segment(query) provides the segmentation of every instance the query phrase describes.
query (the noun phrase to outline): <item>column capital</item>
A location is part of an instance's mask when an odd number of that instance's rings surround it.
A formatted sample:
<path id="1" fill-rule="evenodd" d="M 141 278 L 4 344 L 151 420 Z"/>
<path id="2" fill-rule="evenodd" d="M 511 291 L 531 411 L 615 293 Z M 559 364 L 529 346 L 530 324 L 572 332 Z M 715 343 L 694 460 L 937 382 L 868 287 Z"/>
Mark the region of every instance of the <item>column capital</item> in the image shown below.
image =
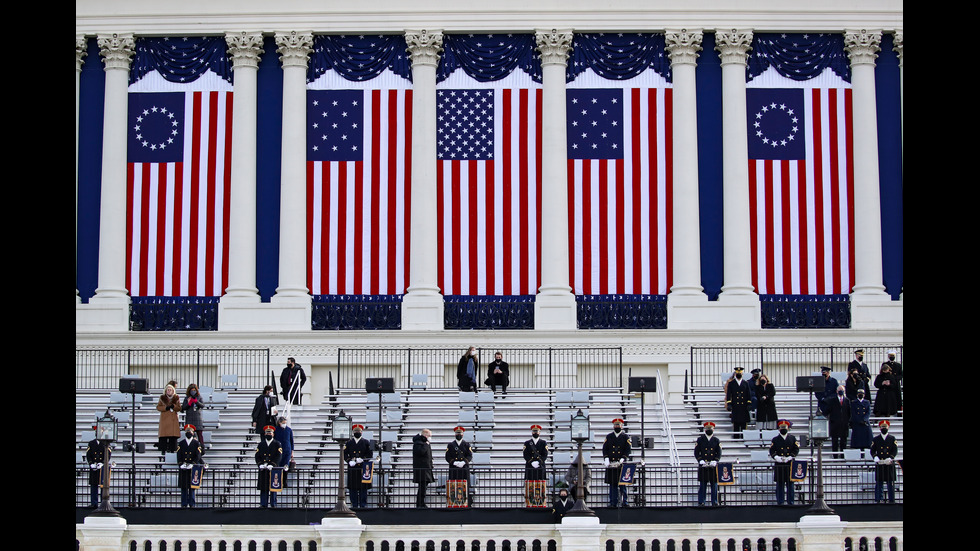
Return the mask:
<path id="1" fill-rule="evenodd" d="M 538 30 L 535 32 L 536 48 L 540 53 L 542 65 L 550 65 L 554 64 L 567 66 L 567 60 L 570 56 L 572 47 L 573 34 L 571 30 L 565 30 L 551 29 L 550 31 Z"/>
<path id="2" fill-rule="evenodd" d="M 228 52 L 232 59 L 233 65 L 233 69 L 240 67 L 257 68 L 263 51 L 263 37 L 261 32 L 240 31 L 242 32 L 226 33 L 226 42 L 228 46 Z"/>
<path id="3" fill-rule="evenodd" d="M 275 40 L 278 47 L 277 51 L 280 55 L 283 68 L 292 67 L 300 67 L 305 69 L 308 65 L 308 58 L 312 50 L 313 37 L 312 32 L 305 32 L 292 31 L 288 32 L 275 32 Z"/>
<path id="4" fill-rule="evenodd" d="M 439 62 L 439 57 L 443 50 L 443 34 L 441 30 L 431 31 L 423 29 L 419 30 L 406 30 L 405 35 L 407 46 L 407 50 L 413 65 L 429 65 L 437 67 Z"/>
<path id="5" fill-rule="evenodd" d="M 875 65 L 877 54 L 880 50 L 881 34 L 880 30 L 863 30 L 845 30 L 844 35 L 845 49 L 850 59 L 852 67 L 858 65 Z"/>
<path id="6" fill-rule="evenodd" d="M 83 63 L 84 65 L 84 58 L 88 55 L 87 48 L 87 39 L 82 35 L 76 35 L 76 71 L 80 73 Z"/>
<path id="7" fill-rule="evenodd" d="M 699 29 L 667 29 L 665 34 L 666 48 L 672 65 L 687 64 L 695 65 L 702 47 L 703 32 Z"/>
<path id="8" fill-rule="evenodd" d="M 724 30 L 716 30 L 716 49 L 720 54 L 721 65 L 732 64 L 746 65 L 753 37 L 753 31 L 736 29 Z"/>
<path id="9" fill-rule="evenodd" d="M 114 69 L 118 69 L 129 71 L 132 57 L 135 52 L 135 40 L 132 33 L 113 33 L 110 35 L 99 35 L 97 38 L 97 43 L 100 49 L 100 54 L 103 58 L 105 66 L 105 70 Z"/>
<path id="10" fill-rule="evenodd" d="M 903 29 L 897 29 L 894 34 L 893 43 L 893 49 L 898 55 L 899 67 L 903 69 L 903 42 L 904 38 L 903 33 Z"/>

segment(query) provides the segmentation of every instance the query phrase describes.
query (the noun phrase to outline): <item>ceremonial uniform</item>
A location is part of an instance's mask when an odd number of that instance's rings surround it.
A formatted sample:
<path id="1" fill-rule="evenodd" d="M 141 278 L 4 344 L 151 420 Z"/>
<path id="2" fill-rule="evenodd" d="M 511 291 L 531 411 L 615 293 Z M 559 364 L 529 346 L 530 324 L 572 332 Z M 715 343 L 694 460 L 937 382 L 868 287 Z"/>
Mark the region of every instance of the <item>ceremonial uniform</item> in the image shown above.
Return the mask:
<path id="1" fill-rule="evenodd" d="M 627 499 L 627 486 L 619 484 L 622 471 L 622 463 L 627 461 L 631 454 L 631 445 L 629 437 L 624 430 L 614 431 L 605 437 L 602 449 L 602 453 L 606 467 L 605 481 L 609 486 L 609 507 L 619 507 L 620 497 L 623 506 L 628 506 Z M 614 428 L 619 428 L 623 423 L 623 419 L 614 419 Z"/>
<path id="2" fill-rule="evenodd" d="M 775 461 L 774 468 L 774 481 L 776 485 L 776 492 L 777 504 L 782 505 L 785 499 L 788 504 L 794 505 L 794 487 L 791 477 L 791 469 L 792 459 L 796 457 L 799 452 L 799 445 L 794 435 L 788 433 L 791 422 L 784 420 L 780 420 L 777 425 L 781 429 L 786 426 L 787 433 L 778 435 L 772 439 L 769 454 Z"/>
<path id="3" fill-rule="evenodd" d="M 473 457 L 471 446 L 467 441 L 460 439 L 453 439 L 447 446 L 445 458 L 449 465 L 448 480 L 469 480 L 469 467 Z M 464 463 L 462 466 L 455 464 L 460 462 Z"/>
<path id="4" fill-rule="evenodd" d="M 565 515 L 574 505 L 575 500 L 568 496 L 563 497 L 565 498 L 560 497 L 555 500 L 552 511 L 555 523 L 560 523 Z"/>
<path id="5" fill-rule="evenodd" d="M 176 462 L 179 467 L 178 472 L 178 483 L 181 493 L 181 507 L 193 507 L 196 505 L 195 491 L 191 486 L 192 480 L 192 470 L 187 466 L 200 464 L 202 460 L 203 449 L 198 439 L 193 437 L 189 440 L 185 437 L 177 441 Z"/>
<path id="6" fill-rule="evenodd" d="M 259 468 L 257 488 L 260 492 L 260 507 L 270 506 L 275 507 L 277 503 L 277 492 L 271 492 L 272 473 L 271 468 L 277 467 L 282 454 L 281 444 L 272 437 L 274 427 L 270 425 L 265 427 L 265 432 L 269 435 L 268 440 L 264 435 L 259 442 L 255 454 L 255 461 Z"/>
<path id="7" fill-rule="evenodd" d="M 875 471 L 876 476 L 875 499 L 876 504 L 883 500 L 883 486 L 887 483 L 888 491 L 888 501 L 894 504 L 894 482 L 898 479 L 894 461 L 898 451 L 896 438 L 886 432 L 890 424 L 886 419 L 879 422 L 882 433 L 874 437 L 871 444 L 870 452 L 876 464 Z"/>
<path id="8" fill-rule="evenodd" d="M 708 432 L 713 432 L 715 424 L 710 422 L 704 423 L 705 433 L 698 437 L 694 451 L 694 455 L 699 464 L 698 471 L 699 488 L 698 493 L 698 505 L 705 505 L 707 485 L 711 484 L 711 502 L 713 506 L 718 504 L 717 495 L 718 488 L 717 469 L 717 463 L 722 456 L 722 452 L 719 439 Z"/>
<path id="9" fill-rule="evenodd" d="M 730 416 L 735 434 L 735 438 L 741 438 L 744 430 L 750 418 L 750 411 L 754 395 L 754 391 L 747 381 L 739 377 L 744 369 L 736 366 L 735 371 L 737 377 L 728 382 L 726 389 L 726 409 L 730 412 Z"/>
<path id="10" fill-rule="evenodd" d="M 872 440 L 872 429 L 870 425 L 870 419 L 872 407 L 871 402 L 864 398 L 864 393 L 858 393 L 858 399 L 851 402 L 851 438 L 850 447 L 853 449 L 867 449 L 871 446 Z"/>
<path id="11" fill-rule="evenodd" d="M 104 468 L 108 468 L 111 458 L 111 448 L 107 441 L 104 442 L 97 439 L 93 439 L 88 443 L 86 451 L 86 460 L 90 467 L 89 482 L 91 491 L 90 496 L 90 503 L 92 507 L 97 507 L 99 502 L 99 487 L 101 483 Z M 98 465 L 103 464 L 102 468 L 94 467 L 93 469 L 92 465 Z"/>
<path id="12" fill-rule="evenodd" d="M 363 462 L 371 460 L 373 456 L 370 440 L 356 436 L 348 440 L 343 449 L 343 457 L 348 466 L 347 471 L 347 484 L 351 498 L 352 507 L 357 508 L 367 507 L 367 491 L 372 485 L 363 481 Z M 354 425 L 355 432 L 359 426 L 363 431 L 363 426 Z"/>
<path id="13" fill-rule="evenodd" d="M 525 461 L 525 480 L 542 480 L 546 478 L 545 469 L 545 462 L 549 453 L 549 449 L 545 441 L 537 437 L 533 437 L 525 442 L 523 446 L 523 457 Z M 537 461 L 538 467 L 532 466 Z"/>

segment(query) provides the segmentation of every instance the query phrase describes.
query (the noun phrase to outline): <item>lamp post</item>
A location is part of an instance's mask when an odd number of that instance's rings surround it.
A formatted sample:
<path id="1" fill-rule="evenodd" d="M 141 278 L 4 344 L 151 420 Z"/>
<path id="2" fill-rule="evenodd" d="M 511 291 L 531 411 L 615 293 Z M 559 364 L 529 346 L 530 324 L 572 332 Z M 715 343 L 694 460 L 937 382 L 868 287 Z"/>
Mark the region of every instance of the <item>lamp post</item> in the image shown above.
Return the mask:
<path id="1" fill-rule="evenodd" d="M 331 438 L 335 440 L 340 446 L 339 458 L 338 491 L 336 506 L 331 510 L 325 513 L 325 517 L 352 517 L 356 518 L 356 513 L 347 507 L 345 498 L 344 467 L 343 448 L 345 442 L 351 438 L 352 426 L 351 418 L 345 415 L 342 409 L 337 416 L 335 416 L 331 423 Z"/>
<path id="2" fill-rule="evenodd" d="M 566 514 L 566 516 L 596 516 L 595 512 L 588 508 L 585 502 L 584 465 L 582 450 L 582 446 L 584 441 L 590 438 L 590 426 L 589 417 L 580 410 L 571 418 L 571 438 L 577 442 L 578 448 L 578 475 L 576 487 L 576 500 L 574 505 Z"/>
<path id="3" fill-rule="evenodd" d="M 815 442 L 817 447 L 817 473 L 816 496 L 814 503 L 808 511 L 808 514 L 827 515 L 832 515 L 836 513 L 825 503 L 824 498 L 822 472 L 822 447 L 825 440 L 829 438 L 829 420 L 825 417 L 818 416 L 810 419 L 810 439 Z"/>
<path id="4" fill-rule="evenodd" d="M 121 517 L 120 513 L 112 507 L 109 493 L 111 461 L 111 453 L 110 444 L 117 439 L 118 425 L 117 419 L 111 415 L 107 407 L 105 414 L 96 421 L 96 437 L 105 452 L 103 466 L 100 473 L 102 490 L 101 497 L 101 502 L 98 508 L 88 516 Z"/>

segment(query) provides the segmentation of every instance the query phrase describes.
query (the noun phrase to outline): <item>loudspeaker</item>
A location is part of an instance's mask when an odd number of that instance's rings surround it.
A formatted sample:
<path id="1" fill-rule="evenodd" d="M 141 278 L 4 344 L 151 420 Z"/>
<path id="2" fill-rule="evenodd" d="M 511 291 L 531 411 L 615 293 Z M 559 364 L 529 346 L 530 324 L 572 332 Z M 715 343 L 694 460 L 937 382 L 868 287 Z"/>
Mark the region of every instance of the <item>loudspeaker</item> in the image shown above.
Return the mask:
<path id="1" fill-rule="evenodd" d="M 656 377 L 630 377 L 628 383 L 628 392 L 655 392 L 657 388 L 657 381 Z"/>
<path id="2" fill-rule="evenodd" d="M 366 392 L 371 393 L 394 393 L 394 385 L 393 378 L 366 378 Z"/>
<path id="3" fill-rule="evenodd" d="M 823 376 L 818 375 L 816 376 L 798 376 L 796 379 L 796 392 L 821 392 L 825 390 L 825 380 Z"/>
<path id="4" fill-rule="evenodd" d="M 653 449 L 654 447 L 655 441 L 654 437 L 645 437 L 644 440 L 644 447 L 648 449 Z"/>
<path id="5" fill-rule="evenodd" d="M 144 378 L 126 377 L 120 379 L 119 384 L 119 391 L 124 393 L 137 394 L 148 394 L 148 380 Z"/>

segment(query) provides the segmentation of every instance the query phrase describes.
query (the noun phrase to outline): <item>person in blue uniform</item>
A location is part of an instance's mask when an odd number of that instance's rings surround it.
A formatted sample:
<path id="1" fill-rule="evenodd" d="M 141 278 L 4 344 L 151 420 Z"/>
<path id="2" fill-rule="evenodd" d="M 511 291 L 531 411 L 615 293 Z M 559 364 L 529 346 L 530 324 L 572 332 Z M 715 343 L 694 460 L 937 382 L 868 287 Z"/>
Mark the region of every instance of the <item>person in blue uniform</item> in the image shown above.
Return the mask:
<path id="1" fill-rule="evenodd" d="M 698 462 L 698 480 L 699 484 L 698 497 L 698 506 L 705 506 L 707 486 L 711 485 L 711 506 L 718 506 L 717 495 L 718 491 L 717 464 L 722 455 L 720 441 L 714 434 L 715 423 L 708 421 L 703 424 L 703 434 L 698 437 L 694 451 L 695 458 Z"/>
<path id="2" fill-rule="evenodd" d="M 103 469 L 110 463 L 112 450 L 108 440 L 91 439 L 86 447 L 86 461 L 89 466 L 90 504 L 93 508 L 99 506 L 100 492 L 100 485 L 102 481 Z"/>
<path id="3" fill-rule="evenodd" d="M 742 434 L 750 418 L 750 411 L 754 394 L 754 389 L 743 377 L 744 367 L 735 367 L 733 379 L 729 381 L 726 387 L 726 409 L 730 412 L 730 416 L 733 426 L 734 438 L 738 439 L 742 439 Z"/>
<path id="4" fill-rule="evenodd" d="M 779 434 L 772 439 L 769 452 L 770 457 L 775 461 L 774 468 L 774 481 L 776 485 L 776 497 L 778 505 L 782 505 L 784 501 L 790 505 L 794 505 L 794 487 L 791 477 L 791 467 L 792 461 L 799 452 L 799 445 L 794 435 L 788 433 L 793 423 L 782 418 L 777 424 Z"/>
<path id="5" fill-rule="evenodd" d="M 894 503 L 894 484 L 896 477 L 895 459 L 898 453 L 897 442 L 894 436 L 888 433 L 891 423 L 887 420 L 880 420 L 879 425 L 879 434 L 873 438 L 870 450 L 871 455 L 876 465 L 875 470 L 876 477 L 875 496 L 875 503 L 880 503 L 883 499 L 884 486 L 887 485 L 889 503 Z"/>
<path id="6" fill-rule="evenodd" d="M 366 438 L 362 438 L 364 426 L 360 424 L 353 424 L 352 429 L 353 437 L 346 442 L 343 451 L 343 457 L 348 466 L 347 471 L 347 484 L 353 508 L 362 508 L 367 507 L 367 491 L 372 485 L 363 481 L 363 463 L 373 457 L 370 440 Z"/>
<path id="7" fill-rule="evenodd" d="M 831 368 L 827 366 L 821 366 L 820 368 L 822 376 L 824 377 L 825 387 L 823 391 L 816 391 L 812 394 L 817 402 L 817 405 L 822 415 L 826 416 L 827 413 L 825 400 L 827 397 L 834 396 L 840 383 L 831 374 Z"/>
<path id="8" fill-rule="evenodd" d="M 609 507 L 616 508 L 621 506 L 628 507 L 627 486 L 619 484 L 622 471 L 622 464 L 628 460 L 631 455 L 631 444 L 628 434 L 623 430 L 624 420 L 616 417 L 613 421 L 613 431 L 606 435 L 602 448 L 603 461 L 606 468 L 605 481 L 609 486 Z"/>
<path id="9" fill-rule="evenodd" d="M 263 428 L 263 435 L 260 439 L 255 454 L 255 460 L 259 470 L 257 488 L 260 492 L 260 507 L 277 507 L 277 492 L 271 492 L 272 468 L 277 467 L 282 454 L 282 448 L 279 442 L 275 440 L 274 435 L 275 426 L 266 424 Z"/>
<path id="10" fill-rule="evenodd" d="M 542 480 L 546 478 L 545 473 L 545 461 L 548 456 L 549 450 L 546 442 L 540 438 L 541 425 L 535 424 L 530 426 L 532 438 L 524 442 L 523 449 L 523 457 L 525 461 L 525 480 Z"/>
<path id="11" fill-rule="evenodd" d="M 851 402 L 851 438 L 850 447 L 853 449 L 866 449 L 870 448 L 872 441 L 872 428 L 870 422 L 870 418 L 872 411 L 872 404 L 866 397 L 864 388 L 856 390 L 856 399 Z"/>
<path id="12" fill-rule="evenodd" d="M 196 506 L 196 491 L 192 486 L 192 466 L 202 463 L 203 448 L 200 442 L 196 437 L 196 427 L 192 424 L 185 424 L 184 437 L 177 441 L 176 462 L 178 466 L 178 484 L 180 488 L 182 508 L 192 508 Z"/>

